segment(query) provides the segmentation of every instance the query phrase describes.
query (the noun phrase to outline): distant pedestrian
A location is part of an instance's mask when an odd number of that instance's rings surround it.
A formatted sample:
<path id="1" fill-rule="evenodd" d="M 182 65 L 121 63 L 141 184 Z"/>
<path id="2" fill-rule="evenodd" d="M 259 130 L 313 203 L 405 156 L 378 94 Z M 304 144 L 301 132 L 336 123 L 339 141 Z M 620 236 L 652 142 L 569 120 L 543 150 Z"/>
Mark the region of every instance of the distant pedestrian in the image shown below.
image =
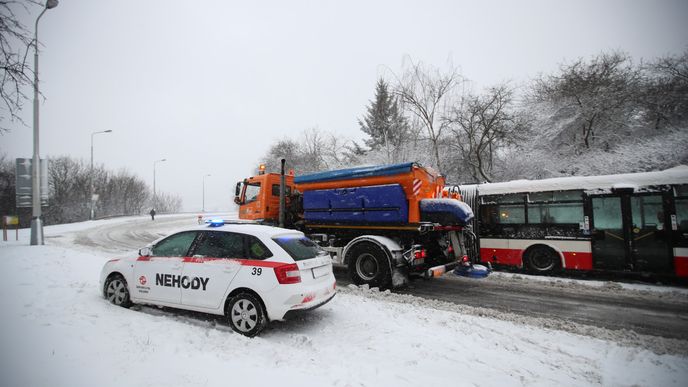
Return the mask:
<path id="1" fill-rule="evenodd" d="M 151 219 L 154 221 L 155 220 L 155 216 L 156 212 L 154 208 L 148 213 L 151 215 Z"/>

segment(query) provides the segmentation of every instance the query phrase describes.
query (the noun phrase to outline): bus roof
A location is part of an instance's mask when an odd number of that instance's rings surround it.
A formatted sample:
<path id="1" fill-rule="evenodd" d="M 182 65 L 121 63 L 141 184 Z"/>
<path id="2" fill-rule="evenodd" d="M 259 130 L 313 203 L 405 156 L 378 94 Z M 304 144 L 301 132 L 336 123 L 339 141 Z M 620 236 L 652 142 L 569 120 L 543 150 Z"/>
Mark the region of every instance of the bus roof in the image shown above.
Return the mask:
<path id="1" fill-rule="evenodd" d="M 582 176 L 551 178 L 540 180 L 517 180 L 505 182 L 480 184 L 476 185 L 480 195 L 489 195 L 513 193 L 576 190 L 594 190 L 598 189 L 605 190 L 616 188 L 630 188 L 637 189 L 643 187 L 661 185 L 688 184 L 688 166 L 682 165 L 662 171 L 595 176 Z"/>

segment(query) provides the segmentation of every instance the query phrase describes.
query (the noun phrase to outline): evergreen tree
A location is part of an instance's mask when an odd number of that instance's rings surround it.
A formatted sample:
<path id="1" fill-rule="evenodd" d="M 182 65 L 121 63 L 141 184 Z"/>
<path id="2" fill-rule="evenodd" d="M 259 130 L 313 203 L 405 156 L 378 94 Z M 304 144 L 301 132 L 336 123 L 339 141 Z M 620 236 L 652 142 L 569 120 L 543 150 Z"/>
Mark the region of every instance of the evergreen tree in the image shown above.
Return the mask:
<path id="1" fill-rule="evenodd" d="M 388 85 L 383 79 L 379 79 L 376 86 L 375 99 L 371 101 L 366 114 L 359 122 L 360 129 L 371 137 L 365 140 L 365 144 L 373 150 L 384 149 L 387 153 L 388 162 L 393 161 L 391 156 L 395 149 L 402 145 L 407 139 L 409 130 L 409 126 L 406 120 L 400 112 L 397 100 L 389 91 Z"/>

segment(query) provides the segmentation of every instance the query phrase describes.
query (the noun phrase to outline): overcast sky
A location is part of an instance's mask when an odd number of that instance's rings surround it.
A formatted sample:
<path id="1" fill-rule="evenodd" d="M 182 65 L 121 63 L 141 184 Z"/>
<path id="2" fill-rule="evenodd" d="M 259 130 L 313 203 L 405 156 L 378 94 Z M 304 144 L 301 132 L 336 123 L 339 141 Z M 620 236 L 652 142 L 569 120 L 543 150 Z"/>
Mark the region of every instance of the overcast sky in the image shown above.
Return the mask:
<path id="1" fill-rule="evenodd" d="M 182 196 L 185 210 L 198 211 L 201 207 L 203 174 L 212 174 L 206 180 L 206 209 L 232 209 L 233 185 L 252 172 L 273 140 L 285 136 L 297 137 L 304 129 L 316 127 L 356 139 L 361 137 L 357 122 L 373 95 L 376 79 L 400 68 L 405 56 L 442 68 L 451 60 L 477 89 L 507 80 L 522 84 L 541 73 L 554 72 L 563 61 L 594 56 L 603 50 L 624 50 L 640 61 L 688 49 L 688 0 L 458 1 L 224 1 L 62 0 L 57 8 L 47 11 L 40 23 L 39 37 L 44 46 L 40 58 L 41 90 L 46 99 L 41 102 L 41 157 L 67 155 L 89 161 L 91 132 L 109 130 L 114 132 L 95 136 L 95 162 L 115 171 L 124 167 L 152 184 L 154 159 L 168 159 L 157 165 L 157 189 Z M 10 123 L 11 132 L 0 136 L 0 152 L 11 158 L 32 156 L 31 104 L 29 100 L 22 114 L 28 126 Z M 40 10 L 34 7 L 23 21 L 31 29 Z"/>

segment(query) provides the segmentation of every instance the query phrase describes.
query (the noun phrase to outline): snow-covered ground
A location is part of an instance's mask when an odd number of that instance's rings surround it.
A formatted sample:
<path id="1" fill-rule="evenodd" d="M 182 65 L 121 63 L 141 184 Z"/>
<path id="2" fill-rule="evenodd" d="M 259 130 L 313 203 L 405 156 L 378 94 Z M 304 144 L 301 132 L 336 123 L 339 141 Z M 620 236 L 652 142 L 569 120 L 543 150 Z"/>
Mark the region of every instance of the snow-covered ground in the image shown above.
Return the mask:
<path id="1" fill-rule="evenodd" d="M 688 357 L 682 354 L 659 354 L 627 342 L 623 343 L 461 312 L 462 308 L 443 308 L 419 298 L 358 288 L 343 288 L 330 304 L 296 319 L 271 325 L 257 338 L 249 339 L 232 332 L 219 317 L 141 306 L 127 310 L 110 305 L 102 298 L 98 283 L 99 270 L 110 255 L 103 249 L 70 246 L 76 231 L 125 219 L 46 227 L 46 246 L 28 246 L 27 230 L 20 231 L 20 241 L 0 242 L 0 311 L 0 386 L 207 386 L 234 385 L 363 386 L 535 385 L 688 386 Z"/>
<path id="2" fill-rule="evenodd" d="M 488 281 L 497 281 L 501 283 L 536 283 L 542 286 L 557 287 L 564 287 L 568 289 L 580 288 L 604 290 L 606 292 L 616 292 L 633 293 L 637 295 L 641 295 L 652 294 L 656 297 L 673 297 L 684 301 L 688 299 L 688 288 L 668 285 L 656 284 L 614 282 L 610 281 L 570 278 L 530 275 L 521 273 L 503 272 L 499 272 L 495 271 L 488 277 Z"/>

